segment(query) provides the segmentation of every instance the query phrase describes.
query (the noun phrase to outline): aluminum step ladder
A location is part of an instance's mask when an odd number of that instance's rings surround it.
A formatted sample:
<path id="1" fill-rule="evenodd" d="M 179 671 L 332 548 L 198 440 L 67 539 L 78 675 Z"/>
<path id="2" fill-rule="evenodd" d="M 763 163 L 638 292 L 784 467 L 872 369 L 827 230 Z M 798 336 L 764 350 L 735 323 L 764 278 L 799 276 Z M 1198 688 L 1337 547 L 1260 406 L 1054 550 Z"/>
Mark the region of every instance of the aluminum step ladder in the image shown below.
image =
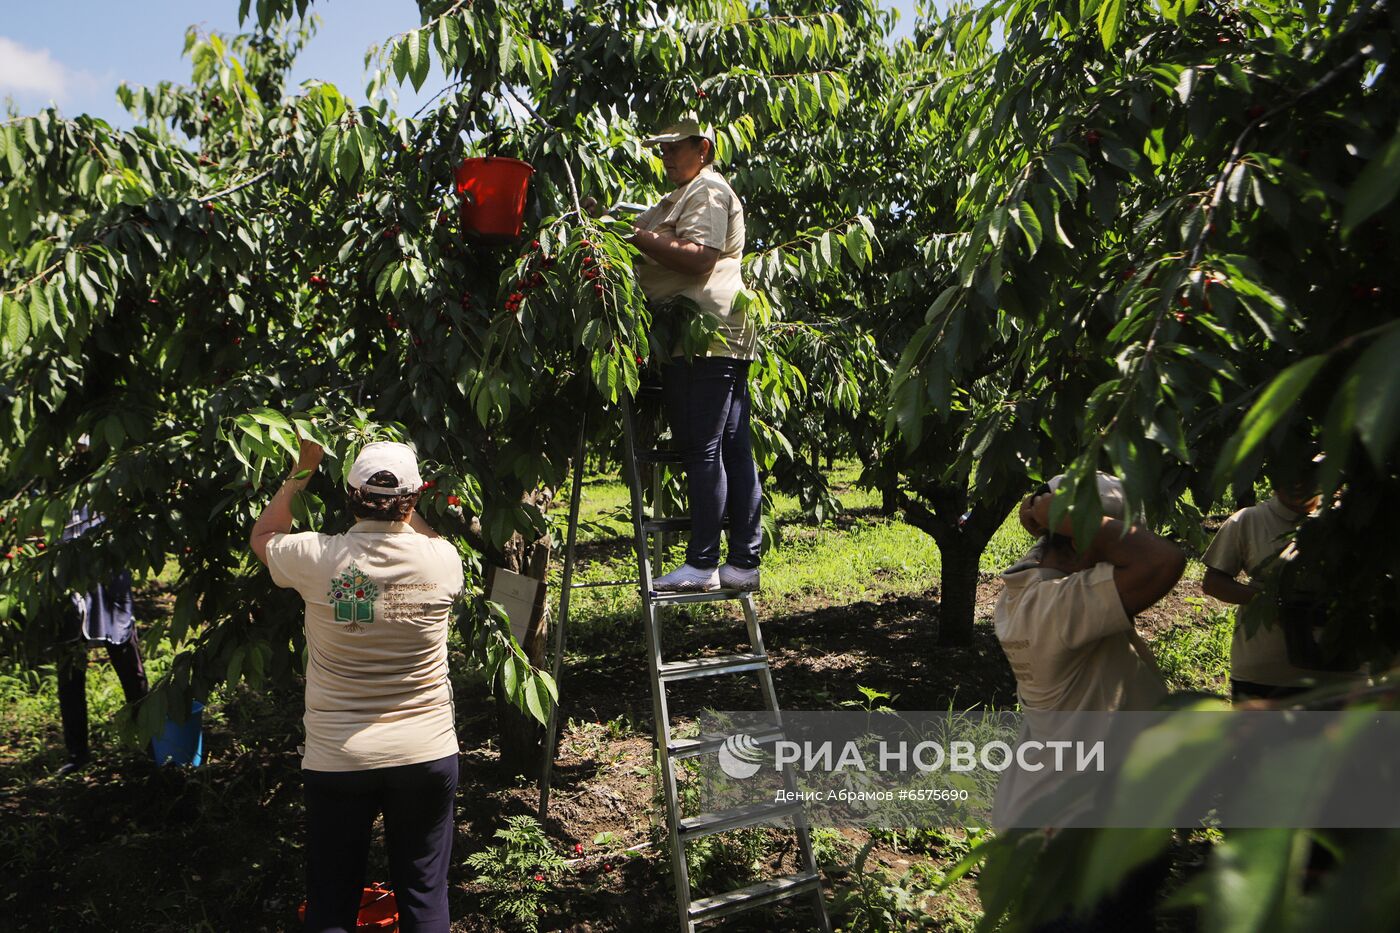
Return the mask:
<path id="1" fill-rule="evenodd" d="M 680 931 L 691 933 L 702 923 L 766 905 L 806 896 L 815 915 L 810 929 L 830 933 L 831 928 L 821 890 L 805 809 L 801 802 L 765 803 L 685 818 L 681 817 L 677 778 L 672 762 L 718 753 L 728 736 L 718 734 L 679 738 L 672 735 L 668 686 L 699 678 L 732 675 L 755 675 L 774 728 L 752 736 L 760 744 L 782 738 L 780 709 L 752 593 L 729 590 L 689 594 L 657 593 L 652 590 L 652 564 L 662 553 L 662 536 L 690 529 L 688 517 L 645 517 L 640 463 L 679 465 L 681 457 L 672 451 L 638 447 L 639 433 L 631 401 L 624 396 L 620 403 L 624 435 L 624 475 L 629 488 L 638 580 L 575 584 L 573 579 L 587 424 L 581 424 L 571 494 L 559 616 L 555 630 L 553 672 L 556 685 L 560 682 L 571 590 L 589 586 L 627 585 L 639 587 L 653 702 L 656 749 L 661 771 Z M 685 854 L 689 842 L 714 834 L 778 822 L 790 821 L 797 843 L 797 872 L 715 895 L 693 899 Z M 738 601 L 744 615 L 749 643 L 748 650 L 727 656 L 666 661 L 662 654 L 659 624 L 660 607 L 719 601 Z M 546 819 L 557 733 L 557 703 L 547 725 L 539 810 L 540 820 Z M 658 468 L 653 497 L 659 512 L 662 499 Z M 796 790 L 792 772 L 783 772 L 788 792 Z M 639 395 L 658 394 L 655 387 L 643 387 Z"/>

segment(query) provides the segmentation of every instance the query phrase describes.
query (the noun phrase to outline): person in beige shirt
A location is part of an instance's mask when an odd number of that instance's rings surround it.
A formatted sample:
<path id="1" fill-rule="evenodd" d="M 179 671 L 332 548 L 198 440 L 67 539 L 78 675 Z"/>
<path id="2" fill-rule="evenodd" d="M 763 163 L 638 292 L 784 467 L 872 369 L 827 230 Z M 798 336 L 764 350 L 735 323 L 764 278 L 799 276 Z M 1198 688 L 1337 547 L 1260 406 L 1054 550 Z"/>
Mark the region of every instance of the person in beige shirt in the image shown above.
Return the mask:
<path id="1" fill-rule="evenodd" d="M 1086 550 L 1075 548 L 1069 516 L 1051 533 L 1049 505 L 1064 476 L 1057 476 L 1023 501 L 1019 515 L 1023 527 L 1039 541 L 1029 554 L 1001 576 L 1005 585 L 994 612 L 995 632 L 1011 664 L 1024 716 L 1021 741 L 1100 736 L 1103 723 L 1085 712 L 1154 709 L 1166 696 L 1167 690 L 1149 648 L 1134 628 L 1133 617 L 1168 595 L 1185 570 L 1185 556 L 1179 547 L 1134 523 L 1127 523 L 1122 483 L 1103 473 L 1096 478 L 1103 517 Z M 1160 857 L 1137 867 L 1083 916 L 1067 914 L 1038 929 L 1067 931 L 1152 929 L 1157 893 L 1170 865 Z M 1014 768 L 1003 773 L 994 800 L 993 823 L 1002 830 L 1025 819 L 1027 809 L 1059 788 L 1060 775 L 1049 768 L 1027 772 Z M 1083 802 L 1059 800 L 1059 820 L 1073 820 Z M 1059 830 L 1063 844 L 1077 830 Z"/>
<path id="2" fill-rule="evenodd" d="M 743 289 L 741 265 L 745 234 L 743 205 L 728 183 L 714 170 L 715 134 L 687 119 L 645 141 L 658 147 L 673 190 L 637 218 L 632 242 L 641 253 L 635 272 L 648 301 L 660 302 L 679 297 L 694 303 L 714 334 L 704 351 L 690 356 L 678 345 L 663 372 L 665 405 L 674 440 L 686 475 L 692 527 L 684 565 L 651 581 L 657 592 L 753 591 L 759 588 L 762 493 L 751 444 L 749 369 L 755 357 L 757 337 L 753 322 L 735 299 Z M 721 527 L 725 516 L 730 522 L 727 561 L 719 566 Z"/>
<path id="3" fill-rule="evenodd" d="M 1087 550 L 1081 552 L 1074 547 L 1068 516 L 1054 535 L 1048 533 L 1050 502 L 1063 477 L 1058 476 L 1021 505 L 1021 525 L 1041 539 L 1027 557 L 1003 573 L 1004 588 L 995 609 L 995 631 L 1013 669 L 1022 709 L 1042 711 L 1151 710 L 1167 693 L 1149 648 L 1134 629 L 1133 618 L 1168 594 L 1183 573 L 1186 559 L 1180 548 L 1137 525 L 1125 526 L 1123 488 L 1116 478 L 1101 473 L 1097 478 L 1103 519 Z"/>
<path id="4" fill-rule="evenodd" d="M 1204 594 L 1241 607 L 1251 603 L 1261 590 L 1262 577 L 1279 569 L 1295 552 L 1291 546 L 1293 535 L 1300 522 L 1317 508 L 1320 499 L 1313 490 L 1310 475 L 1299 482 L 1277 473 L 1270 473 L 1274 491 L 1268 500 L 1235 512 L 1222 525 L 1201 559 L 1207 569 L 1201 585 Z M 1360 677 L 1360 672 L 1319 671 L 1299 666 L 1290 660 L 1287 641 L 1282 624 L 1263 624 L 1250 634 L 1237 618 L 1232 641 L 1230 674 L 1233 699 L 1285 699 L 1327 682 Z M 1248 577 L 1245 583 L 1237 579 L 1242 572 Z"/>
<path id="5" fill-rule="evenodd" d="M 303 772 L 307 815 L 307 897 L 305 930 L 355 930 L 373 822 L 383 812 L 391 878 L 404 930 L 448 932 L 447 873 L 451 858 L 458 750 L 446 643 L 455 604 L 465 587 L 461 557 L 414 511 L 423 483 L 413 451 L 404 444 L 376 442 L 363 447 L 347 475 L 349 506 L 357 521 L 345 534 L 291 533 L 293 496 L 305 487 L 323 457 L 319 445 L 303 439 L 297 465 L 254 525 L 249 544 L 278 586 L 295 589 L 304 600 L 307 652 Z"/>

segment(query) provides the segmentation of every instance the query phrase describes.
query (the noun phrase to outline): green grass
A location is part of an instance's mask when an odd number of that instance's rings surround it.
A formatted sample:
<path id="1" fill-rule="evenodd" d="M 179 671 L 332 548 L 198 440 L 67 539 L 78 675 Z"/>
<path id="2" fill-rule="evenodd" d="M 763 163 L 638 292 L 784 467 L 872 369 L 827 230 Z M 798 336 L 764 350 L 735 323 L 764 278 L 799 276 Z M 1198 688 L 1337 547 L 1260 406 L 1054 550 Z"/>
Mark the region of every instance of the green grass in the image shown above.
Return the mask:
<path id="1" fill-rule="evenodd" d="M 1171 691 L 1196 690 L 1228 696 L 1231 642 L 1234 628 L 1234 615 L 1231 609 L 1214 607 L 1203 597 L 1187 597 L 1190 615 L 1174 620 L 1174 626 L 1160 633 L 1152 645 L 1154 654 Z"/>

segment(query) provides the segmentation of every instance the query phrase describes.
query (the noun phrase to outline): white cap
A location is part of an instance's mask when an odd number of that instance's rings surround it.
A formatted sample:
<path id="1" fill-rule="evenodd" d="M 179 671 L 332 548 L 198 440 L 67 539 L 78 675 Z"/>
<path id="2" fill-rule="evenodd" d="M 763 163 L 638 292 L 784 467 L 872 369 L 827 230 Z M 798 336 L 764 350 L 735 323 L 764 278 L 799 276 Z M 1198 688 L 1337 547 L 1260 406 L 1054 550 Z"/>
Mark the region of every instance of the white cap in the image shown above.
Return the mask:
<path id="1" fill-rule="evenodd" d="M 350 469 L 346 479 L 347 485 L 365 492 L 384 495 L 400 495 L 419 492 L 424 484 L 419 472 L 416 455 L 408 445 L 396 442 L 372 442 L 361 449 Z M 369 478 L 378 473 L 387 471 L 394 476 L 398 486 L 382 486 L 369 484 Z"/>
<path id="2" fill-rule="evenodd" d="M 1100 471 L 1096 478 L 1099 497 L 1103 514 L 1110 518 L 1123 520 L 1126 513 L 1126 499 L 1122 482 L 1118 478 Z M 1049 480 L 1047 484 L 1053 492 L 1066 480 L 1065 474 L 1060 474 Z"/>

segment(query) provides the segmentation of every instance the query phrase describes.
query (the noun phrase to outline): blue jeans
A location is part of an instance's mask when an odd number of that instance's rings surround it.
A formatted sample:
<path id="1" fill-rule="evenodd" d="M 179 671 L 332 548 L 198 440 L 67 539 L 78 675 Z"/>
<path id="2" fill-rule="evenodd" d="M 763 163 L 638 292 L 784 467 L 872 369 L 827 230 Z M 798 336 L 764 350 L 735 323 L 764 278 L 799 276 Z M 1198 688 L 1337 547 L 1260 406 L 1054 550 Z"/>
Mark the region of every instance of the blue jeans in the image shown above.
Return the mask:
<path id="1" fill-rule="evenodd" d="M 665 403 L 676 449 L 680 452 L 687 480 L 692 526 L 686 563 L 706 570 L 718 566 L 722 519 L 727 515 L 730 522 L 728 564 L 748 570 L 758 566 L 761 540 L 761 489 L 753 454 L 750 422 L 749 361 L 724 357 L 677 358 L 663 368 Z"/>

